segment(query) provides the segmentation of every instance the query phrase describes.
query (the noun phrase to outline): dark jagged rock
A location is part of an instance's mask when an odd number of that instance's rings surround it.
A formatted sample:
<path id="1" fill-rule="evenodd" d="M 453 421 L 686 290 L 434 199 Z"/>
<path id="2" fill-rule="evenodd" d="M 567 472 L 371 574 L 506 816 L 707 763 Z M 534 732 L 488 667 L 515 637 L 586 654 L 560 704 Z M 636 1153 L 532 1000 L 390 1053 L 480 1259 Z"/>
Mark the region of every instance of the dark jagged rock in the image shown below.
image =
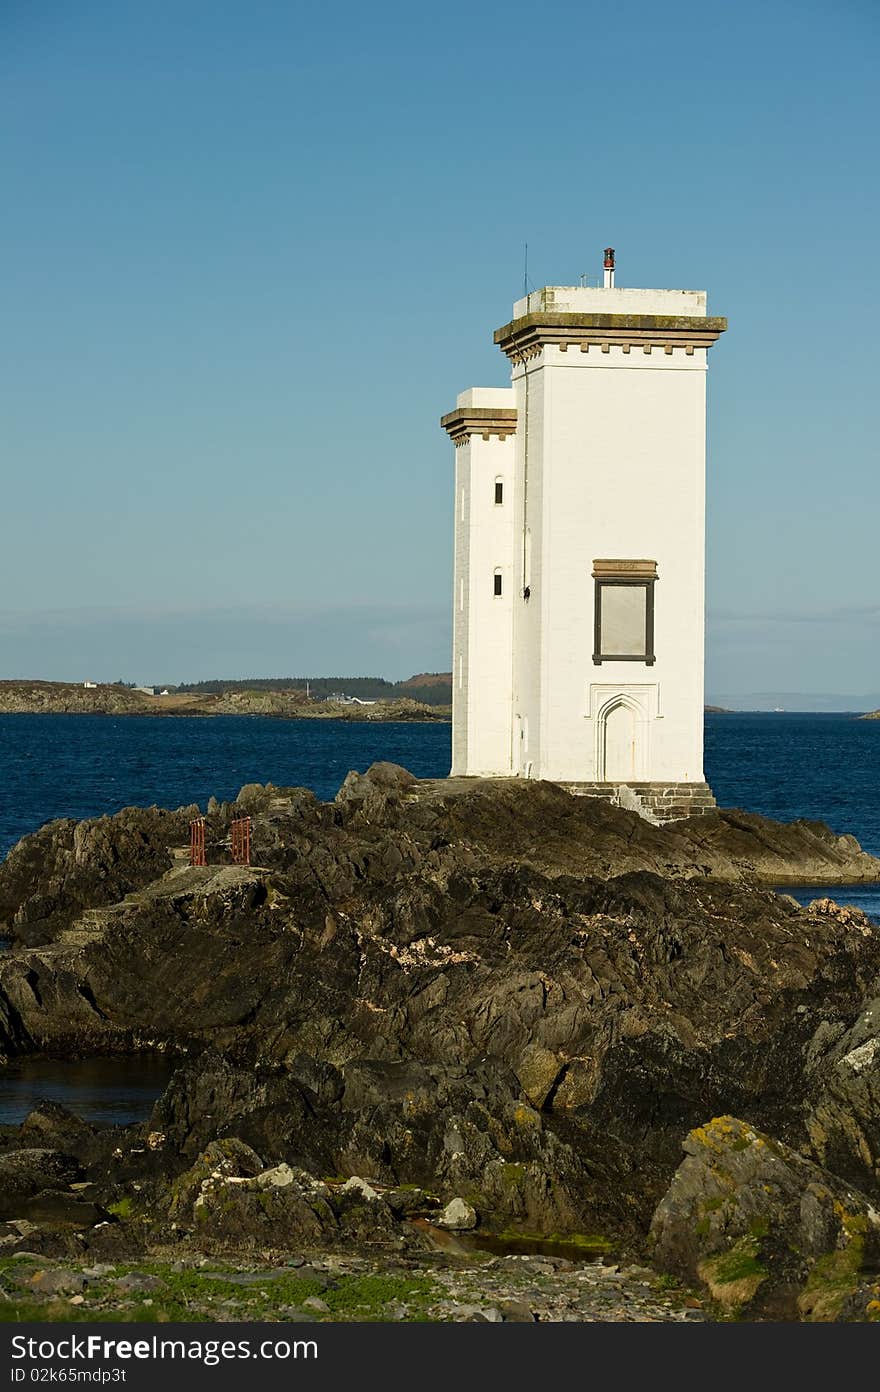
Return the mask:
<path id="1" fill-rule="evenodd" d="M 18 940 L 33 946 L 50 940 L 62 928 L 67 926 L 82 910 L 116 903 L 131 891 L 151 883 L 172 866 L 171 847 L 183 842 L 192 808 L 173 813 L 155 809 L 128 808 L 113 816 L 78 822 L 67 820 L 50 822 L 14 846 L 0 868 L 0 924 L 6 921 Z"/>
<path id="2" fill-rule="evenodd" d="M 193 1209 L 201 1194 L 203 1186 L 231 1176 L 253 1177 L 260 1173 L 265 1167 L 261 1159 L 251 1147 L 236 1137 L 232 1136 L 210 1142 L 191 1167 L 178 1176 L 171 1187 L 170 1219 L 192 1219 Z"/>
<path id="3" fill-rule="evenodd" d="M 43 1148 L 23 1148 L 0 1155 L 0 1217 L 9 1218 L 25 1215 L 26 1201 L 39 1193 L 68 1185 L 79 1177 L 79 1167 L 73 1159 L 54 1150 Z"/>
<path id="4" fill-rule="evenodd" d="M 191 1168 L 174 1182 L 169 1215 L 178 1227 L 190 1228 L 201 1245 L 213 1250 L 244 1250 L 296 1245 L 316 1246 L 339 1241 L 387 1244 L 402 1240 L 394 1211 L 370 1185 L 359 1178 L 333 1186 L 286 1162 L 266 1167 L 251 1148 L 232 1138 L 210 1144 Z"/>
<path id="5" fill-rule="evenodd" d="M 95 1128 L 58 1103 L 50 1100 L 43 1100 L 29 1113 L 21 1125 L 19 1134 L 21 1141 L 25 1146 L 51 1148 L 81 1160 L 83 1151 L 90 1149 L 96 1132 Z"/>
<path id="6" fill-rule="evenodd" d="M 811 1042 L 808 1058 L 808 1075 L 812 1086 L 807 1121 L 807 1127 L 813 1152 L 820 1163 L 855 1185 L 880 1196 L 880 995 L 868 1001 L 849 1030 L 841 1020 L 824 1020 Z"/>
<path id="7" fill-rule="evenodd" d="M 880 862 L 864 854 L 852 836 L 837 836 L 821 823 L 801 821 L 783 824 L 740 811 L 726 811 L 657 828 L 628 811 L 595 799 L 573 797 L 558 785 L 510 780 L 454 779 L 421 783 L 395 765 L 381 763 L 347 777 L 334 804 L 322 804 L 307 790 L 251 784 L 242 789 L 235 804 L 210 804 L 207 836 L 212 859 L 228 863 L 229 822 L 238 810 L 252 814 L 254 860 L 270 868 L 298 875 L 308 868 L 319 889 L 341 889 L 366 877 L 381 882 L 453 850 L 460 862 L 527 864 L 547 874 L 607 877 L 643 869 L 667 877 L 755 878 L 772 883 L 843 883 L 880 878 Z M 184 854 L 190 818 L 199 811 L 192 806 L 173 812 L 130 807 L 111 817 L 49 823 L 17 844 L 0 867 L 0 915 L 21 942 L 36 944 L 50 940 L 87 910 L 114 904 L 172 868 L 174 847 Z"/>
<path id="8" fill-rule="evenodd" d="M 0 1156 L 0 1219 L 23 1220 L 30 1224 L 43 1224 L 50 1228 L 88 1228 L 108 1217 L 106 1211 L 87 1196 L 71 1187 L 83 1171 L 76 1160 L 53 1149 L 31 1147 L 8 1150 Z"/>
<path id="9" fill-rule="evenodd" d="M 686 1156 L 653 1218 L 654 1259 L 663 1270 L 706 1284 L 713 1298 L 729 1309 L 754 1314 L 822 1320 L 870 1318 L 876 1301 L 872 1277 L 880 1250 L 880 1218 L 864 1195 L 850 1189 L 795 1151 L 735 1118 L 724 1115 L 690 1133 L 684 1145 Z"/>
<path id="10" fill-rule="evenodd" d="M 484 1210 L 547 1232 L 577 1226 L 598 1215 L 588 1196 L 587 1175 L 573 1148 L 560 1140 L 522 1095 L 514 1074 L 496 1065 L 475 1063 L 471 1068 L 360 1061 L 346 1066 L 339 1077 L 343 1088 L 322 1099 L 283 1072 L 235 1068 L 228 1060 L 213 1054 L 179 1070 L 152 1113 L 150 1130 L 163 1134 L 166 1164 L 174 1167 L 200 1151 L 213 1160 L 212 1139 L 233 1136 L 269 1163 L 283 1160 L 311 1174 L 360 1174 L 394 1190 L 403 1185 L 451 1198 L 462 1189 L 479 1196 Z"/>

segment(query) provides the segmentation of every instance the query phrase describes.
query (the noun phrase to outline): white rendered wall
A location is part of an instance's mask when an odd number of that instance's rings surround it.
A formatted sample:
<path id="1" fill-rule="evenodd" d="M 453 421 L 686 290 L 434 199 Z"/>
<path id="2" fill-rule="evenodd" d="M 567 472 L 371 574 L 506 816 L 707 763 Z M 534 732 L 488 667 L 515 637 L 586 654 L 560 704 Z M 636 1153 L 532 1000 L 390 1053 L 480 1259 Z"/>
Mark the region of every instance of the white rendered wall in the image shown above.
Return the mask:
<path id="1" fill-rule="evenodd" d="M 555 312 L 637 314 L 672 316 L 705 316 L 707 312 L 707 293 L 703 291 L 658 289 L 545 286 L 513 304 L 514 319 L 541 311 Z"/>
<path id="2" fill-rule="evenodd" d="M 454 572 L 453 583 L 452 740 L 452 774 L 466 774 L 468 759 L 468 688 L 469 596 L 470 592 L 469 553 L 470 490 L 471 476 L 469 443 L 455 448 Z"/>
<path id="3" fill-rule="evenodd" d="M 540 777 L 542 728 L 541 711 L 547 697 L 545 675 L 541 662 L 545 610 L 540 598 L 545 536 L 543 527 L 545 471 L 542 465 L 544 454 L 544 399 L 533 372 L 520 369 L 513 376 L 517 410 L 515 481 L 516 500 L 514 557 L 516 599 L 513 616 L 514 673 L 513 680 L 513 772 L 518 775 Z M 530 590 L 529 600 L 523 599 L 526 587 Z"/>
<path id="4" fill-rule="evenodd" d="M 641 347 L 580 350 L 549 345 L 513 373 L 518 412 L 517 481 L 528 497 L 519 499 L 518 526 L 532 530 L 531 598 L 515 607 L 514 720 L 528 723 L 529 776 L 564 781 L 596 781 L 604 778 L 599 751 L 601 716 L 622 695 L 636 720 L 637 761 L 631 782 L 702 782 L 704 625 L 705 349 L 643 352 Z M 656 561 L 654 666 L 639 662 L 593 663 L 594 559 L 647 559 Z M 682 292 L 577 291 L 573 294 L 599 296 L 607 313 L 631 312 L 617 302 L 620 296 Z M 705 295 L 700 310 L 690 305 L 678 313 L 705 313 Z M 655 308 L 632 312 L 671 312 Z"/>
<path id="5" fill-rule="evenodd" d="M 511 773 L 511 723 L 514 499 L 514 438 L 474 433 L 455 449 L 456 481 L 453 652 L 453 774 L 503 775 Z M 458 396 L 457 407 L 513 408 L 515 395 L 511 388 L 472 389 Z M 501 596 L 494 594 L 495 571 L 501 573 Z M 502 484 L 503 502 L 494 502 L 496 481 Z"/>

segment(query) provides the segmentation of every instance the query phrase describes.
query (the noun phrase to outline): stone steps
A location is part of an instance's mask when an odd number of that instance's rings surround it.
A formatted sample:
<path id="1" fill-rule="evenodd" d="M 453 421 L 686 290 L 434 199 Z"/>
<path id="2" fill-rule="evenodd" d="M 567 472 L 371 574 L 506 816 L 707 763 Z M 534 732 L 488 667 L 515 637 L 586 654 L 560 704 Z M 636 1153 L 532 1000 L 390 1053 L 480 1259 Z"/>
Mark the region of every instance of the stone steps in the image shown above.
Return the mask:
<path id="1" fill-rule="evenodd" d="M 263 879 L 269 872 L 258 867 L 248 867 L 235 865 L 194 867 L 186 863 L 175 867 L 159 879 L 139 890 L 133 891 L 122 900 L 114 904 L 84 910 L 78 919 L 59 934 L 56 943 L 60 946 L 84 946 L 102 939 L 110 922 L 128 909 L 138 908 L 159 900 L 191 895 L 207 895 L 245 884 L 251 884 Z"/>

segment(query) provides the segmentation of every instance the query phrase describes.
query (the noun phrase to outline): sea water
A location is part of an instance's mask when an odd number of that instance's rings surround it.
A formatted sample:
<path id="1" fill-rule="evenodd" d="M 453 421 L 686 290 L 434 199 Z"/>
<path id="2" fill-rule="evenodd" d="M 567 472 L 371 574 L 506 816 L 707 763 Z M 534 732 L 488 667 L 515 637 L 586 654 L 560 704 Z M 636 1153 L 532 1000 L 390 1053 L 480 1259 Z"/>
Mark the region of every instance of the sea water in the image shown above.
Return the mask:
<path id="1" fill-rule="evenodd" d="M 127 805 L 175 807 L 195 802 L 204 807 L 210 795 L 228 801 L 248 781 L 308 787 L 323 799 L 333 798 L 349 769 L 363 770 L 379 759 L 401 764 L 420 777 L 443 777 L 449 772 L 451 735 L 449 723 L 356 722 L 245 717 L 123 717 L 56 715 L 0 715 L 0 856 L 23 835 L 54 817 L 82 818 L 114 812 Z M 865 721 L 851 715 L 738 713 L 706 716 L 705 774 L 721 806 L 739 807 L 783 820 L 806 818 L 826 821 L 837 833 L 853 833 L 866 849 L 880 856 L 880 721 Z"/>

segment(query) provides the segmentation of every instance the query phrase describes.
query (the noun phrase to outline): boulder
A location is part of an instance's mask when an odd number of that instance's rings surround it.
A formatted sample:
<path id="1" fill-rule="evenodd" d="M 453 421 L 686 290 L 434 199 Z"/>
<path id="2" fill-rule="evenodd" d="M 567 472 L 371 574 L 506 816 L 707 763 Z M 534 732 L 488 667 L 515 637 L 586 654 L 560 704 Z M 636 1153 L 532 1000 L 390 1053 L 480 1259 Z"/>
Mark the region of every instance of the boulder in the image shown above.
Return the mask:
<path id="1" fill-rule="evenodd" d="M 57 1190 L 68 1185 L 80 1177 L 80 1168 L 75 1160 L 53 1149 L 38 1147 L 32 1147 L 10 1151 L 0 1156 L 0 1218 L 28 1217 L 25 1208 L 26 1201 L 43 1192 Z"/>
<path id="2" fill-rule="evenodd" d="M 337 1233 L 338 1226 L 327 1185 L 303 1171 L 295 1171 L 289 1182 L 279 1185 L 273 1176 L 210 1176 L 202 1183 L 201 1190 L 193 1205 L 192 1224 L 199 1243 L 209 1250 L 259 1250 L 322 1244 Z"/>
<path id="3" fill-rule="evenodd" d="M 446 1206 L 436 1220 L 438 1225 L 453 1231 L 473 1229 L 477 1224 L 477 1215 L 473 1206 L 460 1197 L 455 1197 Z"/>
<path id="4" fill-rule="evenodd" d="M 184 1221 L 191 1219 L 194 1206 L 206 1185 L 233 1176 L 255 1177 L 265 1169 L 263 1162 L 252 1148 L 236 1137 L 228 1137 L 209 1143 L 190 1168 L 176 1178 L 171 1187 L 169 1215 L 172 1219 Z"/>
<path id="5" fill-rule="evenodd" d="M 50 1100 L 43 1100 L 29 1113 L 21 1125 L 19 1135 L 21 1142 L 28 1147 L 49 1148 L 79 1159 L 83 1151 L 89 1151 L 97 1129 L 58 1103 Z"/>
<path id="6" fill-rule="evenodd" d="M 60 1268 L 54 1268 L 36 1272 L 28 1283 L 31 1289 L 39 1294 L 51 1296 L 60 1295 L 66 1296 L 77 1294 L 83 1290 L 87 1283 L 85 1277 L 82 1273 Z"/>
<path id="7" fill-rule="evenodd" d="M 728 1311 L 780 1318 L 796 1316 L 809 1320 L 864 1319 L 874 1316 L 876 1259 L 880 1251 L 880 1218 L 866 1198 L 787 1146 L 734 1117 L 722 1116 L 691 1132 L 684 1143 L 686 1156 L 654 1215 L 651 1227 L 655 1264 L 688 1282 L 701 1281 L 715 1301 Z"/>

